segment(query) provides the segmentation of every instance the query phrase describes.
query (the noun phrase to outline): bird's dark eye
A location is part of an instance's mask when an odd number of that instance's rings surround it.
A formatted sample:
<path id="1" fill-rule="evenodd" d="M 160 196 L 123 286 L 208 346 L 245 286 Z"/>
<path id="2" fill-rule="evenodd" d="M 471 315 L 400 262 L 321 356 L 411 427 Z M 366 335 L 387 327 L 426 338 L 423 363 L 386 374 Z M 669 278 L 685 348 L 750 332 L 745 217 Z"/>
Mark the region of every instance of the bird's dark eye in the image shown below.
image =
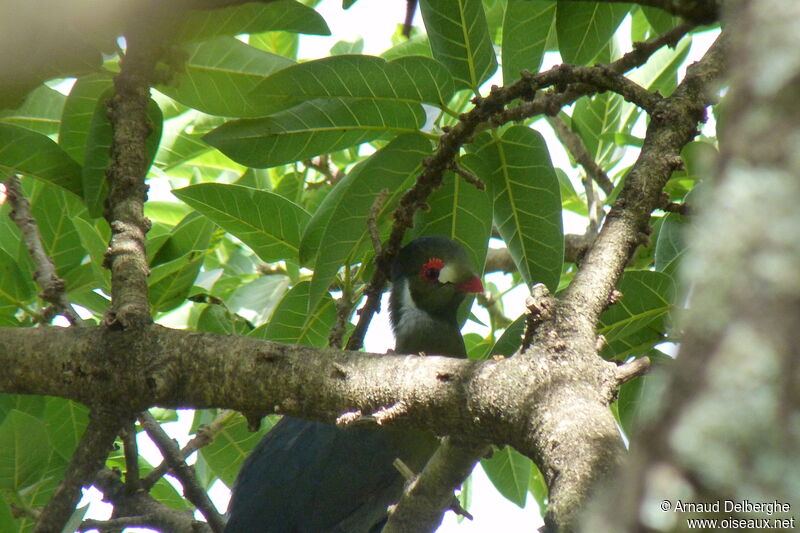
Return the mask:
<path id="1" fill-rule="evenodd" d="M 420 276 L 424 279 L 428 281 L 438 281 L 439 275 L 441 270 L 444 266 L 444 262 L 438 258 L 430 258 L 422 267 L 420 271 Z"/>

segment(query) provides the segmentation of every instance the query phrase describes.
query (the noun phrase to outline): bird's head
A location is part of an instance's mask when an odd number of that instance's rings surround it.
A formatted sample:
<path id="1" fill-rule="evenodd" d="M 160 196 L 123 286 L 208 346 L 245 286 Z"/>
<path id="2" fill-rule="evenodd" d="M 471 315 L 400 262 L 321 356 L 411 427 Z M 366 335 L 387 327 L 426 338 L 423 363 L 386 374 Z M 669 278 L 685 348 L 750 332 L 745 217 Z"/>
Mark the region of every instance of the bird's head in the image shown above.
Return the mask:
<path id="1" fill-rule="evenodd" d="M 392 266 L 392 313 L 394 322 L 398 320 L 398 315 L 409 308 L 421 310 L 433 316 L 455 317 L 458 306 L 467 294 L 482 292 L 483 286 L 473 267 L 465 250 L 458 242 L 442 236 L 429 236 L 416 239 L 401 249 Z"/>

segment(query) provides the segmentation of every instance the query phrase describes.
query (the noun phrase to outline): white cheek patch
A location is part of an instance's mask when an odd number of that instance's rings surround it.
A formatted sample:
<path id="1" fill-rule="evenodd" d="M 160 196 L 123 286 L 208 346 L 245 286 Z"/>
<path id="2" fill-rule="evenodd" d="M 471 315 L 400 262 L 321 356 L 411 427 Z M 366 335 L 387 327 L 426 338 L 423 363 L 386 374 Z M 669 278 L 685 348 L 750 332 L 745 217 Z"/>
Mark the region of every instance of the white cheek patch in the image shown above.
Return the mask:
<path id="1" fill-rule="evenodd" d="M 428 319 L 427 314 L 416 305 L 411 294 L 409 285 L 407 281 L 403 280 L 403 286 L 400 294 L 401 296 L 400 303 L 402 311 L 399 322 L 396 326 L 396 334 L 398 337 L 407 335 L 414 331 L 418 322 Z"/>
<path id="2" fill-rule="evenodd" d="M 438 281 L 441 283 L 457 283 L 458 274 L 455 268 L 448 263 L 441 269 L 439 274 Z"/>

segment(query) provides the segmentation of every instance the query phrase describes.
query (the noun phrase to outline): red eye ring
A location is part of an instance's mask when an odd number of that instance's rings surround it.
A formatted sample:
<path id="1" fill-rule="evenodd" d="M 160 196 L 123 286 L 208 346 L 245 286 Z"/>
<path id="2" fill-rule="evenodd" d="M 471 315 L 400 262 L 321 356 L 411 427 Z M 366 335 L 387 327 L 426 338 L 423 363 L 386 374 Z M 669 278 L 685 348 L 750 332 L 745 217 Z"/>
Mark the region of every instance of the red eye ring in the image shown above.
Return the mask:
<path id="1" fill-rule="evenodd" d="M 422 267 L 420 271 L 420 276 L 427 281 L 433 282 L 438 280 L 439 274 L 441 270 L 444 266 L 444 261 L 438 258 L 430 258 Z"/>

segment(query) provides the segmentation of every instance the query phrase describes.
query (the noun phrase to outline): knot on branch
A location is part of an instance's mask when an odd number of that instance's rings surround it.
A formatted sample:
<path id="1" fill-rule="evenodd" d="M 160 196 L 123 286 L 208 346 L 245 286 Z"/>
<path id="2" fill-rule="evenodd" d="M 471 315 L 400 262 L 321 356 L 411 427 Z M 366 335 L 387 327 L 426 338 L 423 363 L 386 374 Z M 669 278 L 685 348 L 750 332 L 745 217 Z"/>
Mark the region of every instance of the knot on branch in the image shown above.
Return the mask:
<path id="1" fill-rule="evenodd" d="M 534 333 L 540 324 L 552 318 L 555 305 L 555 300 L 545 285 L 541 283 L 537 283 L 531 289 L 531 293 L 526 299 L 526 327 L 522 343 L 522 351 L 526 350 L 532 343 Z"/>

